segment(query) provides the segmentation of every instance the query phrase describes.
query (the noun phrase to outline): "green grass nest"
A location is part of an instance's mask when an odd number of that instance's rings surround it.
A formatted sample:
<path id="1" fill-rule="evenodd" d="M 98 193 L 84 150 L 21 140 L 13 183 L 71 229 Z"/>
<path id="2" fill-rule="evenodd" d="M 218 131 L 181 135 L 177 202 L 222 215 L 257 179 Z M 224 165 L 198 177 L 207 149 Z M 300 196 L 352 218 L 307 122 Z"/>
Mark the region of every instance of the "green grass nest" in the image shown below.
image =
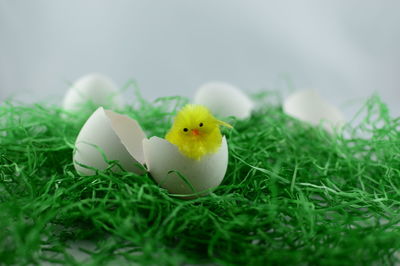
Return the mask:
<path id="1" fill-rule="evenodd" d="M 87 112 L 67 114 L 58 107 L 44 104 L 20 105 L 6 102 L 0 105 L 0 264 L 40 264 L 46 262 L 75 265 L 139 264 L 168 265 L 213 263 L 219 265 L 263 265 L 267 264 L 312 265 L 335 265 L 396 264 L 400 242 L 400 119 L 390 117 L 387 106 L 374 95 L 359 112 L 357 124 L 351 123 L 340 132 L 329 134 L 320 127 L 312 127 L 284 114 L 280 105 L 269 101 L 275 93 L 265 93 L 257 96 L 260 108 L 255 111 L 251 118 L 244 120 L 230 120 L 235 129 L 225 131 L 229 146 L 229 167 L 223 183 L 208 196 L 190 200 L 172 197 L 152 180 L 151 176 L 128 173 L 116 174 L 106 170 L 93 177 L 80 177 L 72 166 L 72 153 L 76 136 L 88 116 Z M 138 120 L 149 136 L 163 136 L 171 124 L 174 113 L 188 101 L 180 97 L 168 97 L 150 103 L 140 98 L 119 112 Z M 86 255 L 82 261 L 70 254 L 70 246 L 83 242 L 91 243 L 92 248 L 80 248 Z"/>

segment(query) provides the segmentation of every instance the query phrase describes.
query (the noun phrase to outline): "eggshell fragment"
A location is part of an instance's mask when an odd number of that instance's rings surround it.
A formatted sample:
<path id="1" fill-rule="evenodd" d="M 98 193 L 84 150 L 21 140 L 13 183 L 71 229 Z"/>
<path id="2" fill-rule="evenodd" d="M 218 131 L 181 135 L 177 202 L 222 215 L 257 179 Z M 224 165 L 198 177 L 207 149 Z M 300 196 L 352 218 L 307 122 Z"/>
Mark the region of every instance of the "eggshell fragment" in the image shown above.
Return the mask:
<path id="1" fill-rule="evenodd" d="M 179 151 L 177 147 L 166 140 L 156 137 L 143 140 L 143 146 L 144 156 L 148 170 L 157 183 L 162 187 L 166 189 L 172 194 L 186 195 L 204 191 L 218 186 L 222 181 L 226 172 L 228 163 L 228 147 L 225 137 L 223 137 L 222 144 L 219 150 L 213 154 L 206 155 L 199 160 L 194 160 L 185 156 Z M 191 188 L 178 173 L 178 172 L 185 177 L 192 186 L 194 191 Z"/>
<path id="2" fill-rule="evenodd" d="M 84 165 L 97 169 L 102 170 L 106 169 L 109 165 L 106 160 L 110 161 L 113 160 L 119 161 L 120 166 L 125 170 L 140 174 L 144 172 L 136 163 L 144 164 L 144 159 L 142 142 L 146 137 L 138 122 L 124 115 L 118 114 L 100 107 L 91 115 L 82 128 L 76 140 L 73 158 L 74 165 L 77 172 L 83 175 L 93 175 L 97 172 L 91 169 L 85 168 Z M 115 166 L 111 169 L 116 172 L 121 172 L 120 167 Z"/>
<path id="3" fill-rule="evenodd" d="M 118 108 L 123 106 L 123 100 L 116 86 L 113 81 L 109 78 L 103 75 L 99 74 L 90 74 L 79 78 L 67 92 L 64 98 L 63 103 L 63 109 L 70 111 L 78 111 L 80 110 L 89 103 L 93 105 L 93 111 L 100 106 L 104 106 L 108 108 Z"/>
<path id="4" fill-rule="evenodd" d="M 249 117 L 254 107 L 254 104 L 250 98 L 238 88 L 234 86 L 227 83 L 219 82 L 210 82 L 199 87 L 196 92 L 194 98 L 194 103 L 203 105 L 209 108 L 213 114 L 223 117 L 232 116 L 242 119 Z"/>
<path id="5" fill-rule="evenodd" d="M 323 121 L 327 123 L 322 124 L 326 130 L 332 132 L 335 127 L 340 127 L 345 124 L 345 119 L 342 113 L 338 108 L 322 99 L 316 91 L 312 90 L 302 90 L 292 94 L 284 101 L 283 105 L 283 109 L 285 113 L 300 120 L 307 122 L 313 125 L 319 125 Z"/>

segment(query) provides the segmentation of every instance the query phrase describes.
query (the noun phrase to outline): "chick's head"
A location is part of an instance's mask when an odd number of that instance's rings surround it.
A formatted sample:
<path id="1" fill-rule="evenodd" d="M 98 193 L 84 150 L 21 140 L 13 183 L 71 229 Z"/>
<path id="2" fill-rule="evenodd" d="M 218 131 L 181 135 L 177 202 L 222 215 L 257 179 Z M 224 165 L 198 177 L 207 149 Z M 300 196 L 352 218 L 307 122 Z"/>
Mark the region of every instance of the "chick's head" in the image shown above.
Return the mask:
<path id="1" fill-rule="evenodd" d="M 186 156 L 196 159 L 200 159 L 204 154 L 215 152 L 221 144 L 222 138 L 219 128 L 221 126 L 231 127 L 230 125 L 215 118 L 206 107 L 199 105 L 194 105 L 188 104 L 180 110 L 175 118 L 174 123 L 171 129 L 166 135 L 166 139 L 177 146 Z"/>

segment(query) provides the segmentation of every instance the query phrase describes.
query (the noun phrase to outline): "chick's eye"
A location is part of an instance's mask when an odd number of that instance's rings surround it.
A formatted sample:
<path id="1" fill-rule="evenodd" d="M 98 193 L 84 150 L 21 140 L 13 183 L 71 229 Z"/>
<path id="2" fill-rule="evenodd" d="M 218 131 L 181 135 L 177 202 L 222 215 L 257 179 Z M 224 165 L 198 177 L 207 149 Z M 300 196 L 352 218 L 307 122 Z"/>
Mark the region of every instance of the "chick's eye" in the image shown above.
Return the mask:
<path id="1" fill-rule="evenodd" d="M 184 128 L 183 131 L 186 132 L 188 131 L 188 128 Z"/>
<path id="2" fill-rule="evenodd" d="M 203 123 L 201 123 L 200 122 L 199 127 L 202 127 L 203 125 Z"/>

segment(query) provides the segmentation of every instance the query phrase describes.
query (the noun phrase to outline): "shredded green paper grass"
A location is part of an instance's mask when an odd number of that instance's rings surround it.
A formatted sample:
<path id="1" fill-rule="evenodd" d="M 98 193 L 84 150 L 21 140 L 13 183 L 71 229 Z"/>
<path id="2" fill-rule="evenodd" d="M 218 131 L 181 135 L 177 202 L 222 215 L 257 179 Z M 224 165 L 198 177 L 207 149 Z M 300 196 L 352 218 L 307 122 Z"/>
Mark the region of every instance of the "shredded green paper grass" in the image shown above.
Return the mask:
<path id="1" fill-rule="evenodd" d="M 45 262 L 62 264 L 121 265 L 136 263 L 148 265 L 212 264 L 223 265 L 340 265 L 393 264 L 398 263 L 400 243 L 400 119 L 390 117 L 387 107 L 376 97 L 372 97 L 359 112 L 362 123 L 348 125 L 340 132 L 329 134 L 320 128 L 310 126 L 285 115 L 279 105 L 270 103 L 271 92 L 258 96 L 261 107 L 247 120 L 230 120 L 235 129 L 225 131 L 229 146 L 229 164 L 227 173 L 222 184 L 208 196 L 190 200 L 172 197 L 155 183 L 149 174 L 141 176 L 131 173 L 116 174 L 106 171 L 91 177 L 80 177 L 72 166 L 72 153 L 75 139 L 88 114 L 67 114 L 58 107 L 38 104 L 28 106 L 2 102 L 0 108 L 0 264 L 41 264 Z M 169 127 L 175 112 L 188 100 L 178 97 L 160 99 L 151 103 L 139 98 L 131 105 L 120 111 L 139 121 L 149 136 L 163 136 Z M 80 256 L 74 255 L 73 249 L 79 249 Z"/>

